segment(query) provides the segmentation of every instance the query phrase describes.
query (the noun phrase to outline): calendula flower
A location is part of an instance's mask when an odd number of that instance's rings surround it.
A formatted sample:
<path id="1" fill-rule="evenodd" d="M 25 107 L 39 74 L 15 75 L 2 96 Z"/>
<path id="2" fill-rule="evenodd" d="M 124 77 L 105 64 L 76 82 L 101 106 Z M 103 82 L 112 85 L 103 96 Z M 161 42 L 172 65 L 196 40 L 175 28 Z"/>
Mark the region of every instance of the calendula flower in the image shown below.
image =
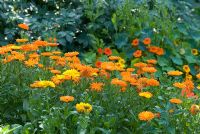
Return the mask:
<path id="1" fill-rule="evenodd" d="M 16 42 L 21 43 L 28 42 L 28 39 L 16 39 Z"/>
<path id="2" fill-rule="evenodd" d="M 58 70 L 51 70 L 51 73 L 56 74 L 60 74 L 62 72 Z"/>
<path id="3" fill-rule="evenodd" d="M 73 57 L 78 55 L 80 53 L 78 52 L 74 51 L 76 52 L 68 52 L 64 54 L 66 57 Z"/>
<path id="4" fill-rule="evenodd" d="M 150 38 L 146 38 L 143 40 L 143 44 L 147 45 L 151 44 L 151 39 Z"/>
<path id="5" fill-rule="evenodd" d="M 82 103 L 76 104 L 76 110 L 80 113 L 90 113 L 92 110 L 92 105 L 88 104 L 90 103 L 86 103 L 80 102 Z"/>
<path id="6" fill-rule="evenodd" d="M 33 42 L 34 45 L 39 47 L 43 47 L 48 45 L 48 42 L 47 41 L 37 40 Z"/>
<path id="7" fill-rule="evenodd" d="M 19 24 L 18 23 L 18 27 L 23 28 L 21 29 L 29 30 L 29 26 L 26 24 L 21 24 L 23 23 Z"/>
<path id="8" fill-rule="evenodd" d="M 169 70 L 168 75 L 173 76 L 179 76 L 183 74 L 181 71 L 170 71 Z"/>
<path id="9" fill-rule="evenodd" d="M 136 39 L 132 40 L 132 44 L 131 42 L 132 46 L 138 46 L 139 42 L 139 39 Z"/>
<path id="10" fill-rule="evenodd" d="M 98 50 L 97 50 L 99 54 L 102 54 L 103 53 L 103 49 L 102 48 L 98 48 Z"/>
<path id="11" fill-rule="evenodd" d="M 200 110 L 200 107 L 198 105 L 194 104 L 192 104 L 191 108 L 190 106 L 190 111 L 192 115 L 196 115 Z"/>
<path id="12" fill-rule="evenodd" d="M 127 85 L 128 84 L 124 81 L 117 79 L 119 78 L 114 78 L 113 80 L 112 78 L 111 84 L 116 85 L 118 85 L 122 87 L 126 87 Z"/>
<path id="13" fill-rule="evenodd" d="M 50 52 L 42 52 L 41 55 L 44 56 L 51 56 L 54 55 Z"/>
<path id="14" fill-rule="evenodd" d="M 118 56 L 109 56 L 109 60 L 113 61 L 116 60 L 120 60 L 122 58 Z"/>
<path id="15" fill-rule="evenodd" d="M 112 54 L 112 52 L 110 48 L 105 48 L 104 51 L 104 53 L 108 56 Z"/>
<path id="16" fill-rule="evenodd" d="M 75 80 L 79 78 L 80 76 L 80 72 L 78 72 L 78 71 L 74 69 L 69 69 L 71 70 L 65 70 L 67 71 L 63 72 L 63 75 L 68 76 L 70 76 L 72 80 Z"/>
<path id="17" fill-rule="evenodd" d="M 147 86 L 159 86 L 160 85 L 159 81 L 156 80 L 152 78 L 153 79 L 147 79 L 146 82 Z"/>
<path id="18" fill-rule="evenodd" d="M 182 100 L 175 98 L 173 98 L 169 100 L 171 103 L 177 104 L 181 104 L 182 102 Z"/>
<path id="19" fill-rule="evenodd" d="M 74 97 L 72 96 L 61 96 L 60 99 L 60 101 L 66 102 L 66 103 L 74 101 Z"/>
<path id="20" fill-rule="evenodd" d="M 96 61 L 95 65 L 98 69 L 99 68 L 101 67 L 101 63 L 103 62 L 99 61 Z"/>
<path id="21" fill-rule="evenodd" d="M 185 88 L 185 84 L 183 83 L 175 82 L 173 85 L 174 87 L 181 88 L 181 89 Z"/>
<path id="22" fill-rule="evenodd" d="M 146 63 L 152 64 L 156 64 L 158 62 L 154 59 L 150 59 L 146 61 L 148 62 Z"/>
<path id="23" fill-rule="evenodd" d="M 55 88 L 55 84 L 51 81 L 47 81 L 46 80 L 42 81 L 35 81 L 32 85 L 31 83 L 30 87 L 35 88 L 42 88 L 51 87 Z"/>
<path id="24" fill-rule="evenodd" d="M 152 120 L 155 116 L 155 114 L 149 111 L 144 111 L 140 113 L 139 114 L 138 116 L 140 120 L 144 121 L 148 121 Z"/>
<path id="25" fill-rule="evenodd" d="M 142 56 L 142 51 L 140 50 L 136 50 L 133 54 L 134 57 L 138 58 Z"/>
<path id="26" fill-rule="evenodd" d="M 200 78 L 200 74 L 199 72 L 196 76 L 199 80 Z"/>
<path id="27" fill-rule="evenodd" d="M 95 91 L 99 91 L 98 92 L 102 90 L 102 87 L 104 84 L 100 82 L 94 82 L 90 84 L 90 89 Z"/>
<path id="28" fill-rule="evenodd" d="M 183 69 L 186 73 L 189 73 L 190 71 L 190 67 L 187 65 L 185 65 L 184 64 Z"/>
<path id="29" fill-rule="evenodd" d="M 198 55 L 198 50 L 196 49 L 192 49 L 191 51 L 193 55 Z"/>
<path id="30" fill-rule="evenodd" d="M 153 96 L 152 93 L 148 92 L 141 92 L 140 91 L 139 96 L 144 97 L 149 99 L 150 98 Z"/>
<path id="31" fill-rule="evenodd" d="M 144 67 L 141 69 L 145 72 L 150 73 L 154 73 L 158 70 L 153 67 Z"/>
<path id="32" fill-rule="evenodd" d="M 134 67 L 141 68 L 148 66 L 146 65 L 148 64 L 141 62 L 137 62 L 139 63 L 135 63 L 134 66 Z"/>

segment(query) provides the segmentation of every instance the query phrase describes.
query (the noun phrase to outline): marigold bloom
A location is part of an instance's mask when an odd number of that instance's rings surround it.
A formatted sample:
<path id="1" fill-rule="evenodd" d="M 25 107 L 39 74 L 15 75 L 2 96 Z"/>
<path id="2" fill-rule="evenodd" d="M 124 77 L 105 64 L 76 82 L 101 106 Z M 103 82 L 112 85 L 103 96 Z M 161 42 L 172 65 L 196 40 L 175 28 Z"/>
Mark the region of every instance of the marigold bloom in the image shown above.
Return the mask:
<path id="1" fill-rule="evenodd" d="M 66 102 L 66 103 L 74 101 L 74 97 L 72 96 L 61 96 L 60 99 L 60 101 Z"/>
<path id="2" fill-rule="evenodd" d="M 105 48 L 104 51 L 104 53 L 108 56 L 112 54 L 112 52 L 110 48 Z"/>
<path id="3" fill-rule="evenodd" d="M 152 93 L 148 92 L 141 92 L 140 91 L 139 96 L 147 98 L 151 98 L 153 96 Z"/>
<path id="4" fill-rule="evenodd" d="M 62 72 L 58 70 L 51 70 L 51 73 L 56 74 L 60 74 Z"/>
<path id="5" fill-rule="evenodd" d="M 185 88 L 185 84 L 183 83 L 175 82 L 173 85 L 174 87 L 181 88 L 181 89 Z"/>
<path id="6" fill-rule="evenodd" d="M 194 56 L 198 55 L 198 50 L 196 49 L 192 49 L 191 51 L 193 55 L 196 55 Z"/>
<path id="7" fill-rule="evenodd" d="M 179 76 L 183 74 L 181 71 L 171 71 L 167 72 L 169 74 L 167 75 L 174 76 Z"/>
<path id="8" fill-rule="evenodd" d="M 78 71 L 74 69 L 69 69 L 71 70 L 65 70 L 67 71 L 63 72 L 63 75 L 71 77 L 72 80 L 75 80 L 79 78 L 80 76 L 80 72 L 78 72 Z"/>
<path id="9" fill-rule="evenodd" d="M 134 57 L 138 58 L 142 56 L 142 51 L 140 50 L 138 50 L 134 52 L 133 55 Z"/>
<path id="10" fill-rule="evenodd" d="M 48 44 L 48 42 L 40 40 L 37 40 L 33 42 L 33 44 L 39 47 L 42 46 L 40 47 L 44 46 L 47 46 Z"/>
<path id="11" fill-rule="evenodd" d="M 139 42 L 139 39 L 135 38 L 137 39 L 132 40 L 132 44 L 131 42 L 132 46 L 138 46 Z"/>
<path id="12" fill-rule="evenodd" d="M 50 52 L 42 52 L 41 55 L 44 56 L 51 56 L 54 55 Z"/>
<path id="13" fill-rule="evenodd" d="M 151 39 L 150 38 L 146 38 L 143 40 L 143 44 L 147 45 L 151 44 Z"/>
<path id="14" fill-rule="evenodd" d="M 200 107 L 198 105 L 194 104 L 192 104 L 191 108 L 190 106 L 190 111 L 192 115 L 193 115 L 197 114 L 200 110 Z"/>
<path id="15" fill-rule="evenodd" d="M 16 39 L 16 42 L 21 43 L 27 42 L 29 40 L 27 39 Z"/>
<path id="16" fill-rule="evenodd" d="M 81 102 L 82 103 L 76 104 L 76 110 L 80 113 L 90 113 L 92 111 L 92 107 L 89 103 L 85 103 Z"/>
<path id="17" fill-rule="evenodd" d="M 97 50 L 99 54 L 102 54 L 103 53 L 103 49 L 102 48 L 98 48 L 98 50 Z"/>
<path id="18" fill-rule="evenodd" d="M 133 68 L 128 68 L 126 69 L 128 72 L 132 72 L 136 70 Z"/>
<path id="19" fill-rule="evenodd" d="M 68 52 L 64 54 L 66 57 L 73 57 L 79 55 L 79 52 L 75 52 L 77 51 L 73 52 Z"/>
<path id="20" fill-rule="evenodd" d="M 120 60 L 122 58 L 118 56 L 109 56 L 109 60 L 113 61 L 114 60 Z"/>
<path id="21" fill-rule="evenodd" d="M 95 65 L 98 69 L 99 68 L 101 67 L 101 63 L 103 62 L 99 61 L 96 61 Z"/>
<path id="22" fill-rule="evenodd" d="M 182 100 L 175 98 L 173 98 L 169 100 L 171 103 L 177 104 L 181 104 L 182 102 Z"/>
<path id="23" fill-rule="evenodd" d="M 140 113 L 139 114 L 138 116 L 140 120 L 144 121 L 148 121 L 152 120 L 155 116 L 154 113 L 153 113 L 149 111 L 144 111 Z"/>
<path id="24" fill-rule="evenodd" d="M 30 87 L 35 88 L 42 88 L 51 87 L 55 88 L 55 84 L 51 81 L 47 81 L 46 80 L 42 81 L 35 81 L 32 85 L 31 83 Z"/>
<path id="25" fill-rule="evenodd" d="M 126 87 L 127 85 L 128 84 L 124 81 L 117 79 L 119 78 L 114 78 L 113 80 L 112 78 L 111 84 L 116 85 L 118 85 L 122 87 Z"/>
<path id="26" fill-rule="evenodd" d="M 158 81 L 154 79 L 147 79 L 146 82 L 147 86 L 159 86 L 160 85 L 159 81 Z"/>
<path id="27" fill-rule="evenodd" d="M 115 64 L 112 62 L 103 62 L 102 61 L 101 66 L 102 69 L 111 71 L 115 70 Z"/>
<path id="28" fill-rule="evenodd" d="M 94 82 L 90 84 L 90 86 L 91 90 L 96 91 L 98 92 L 102 90 L 102 87 L 104 84 L 100 82 L 98 83 L 99 82 Z"/>
<path id="29" fill-rule="evenodd" d="M 60 51 L 52 51 L 52 54 L 59 55 L 63 53 Z"/>
<path id="30" fill-rule="evenodd" d="M 199 80 L 200 78 L 200 74 L 199 72 L 196 76 Z"/>
<path id="31" fill-rule="evenodd" d="M 18 23 L 18 27 L 23 28 L 21 29 L 29 30 L 29 26 L 26 24 L 21 24 L 23 23 L 19 24 Z"/>
<path id="32" fill-rule="evenodd" d="M 146 65 L 148 64 L 141 62 L 137 62 L 139 63 L 135 63 L 134 66 L 134 67 L 141 68 L 148 66 Z"/>
<path id="33" fill-rule="evenodd" d="M 154 59 L 150 59 L 146 61 L 148 62 L 146 63 L 152 64 L 156 64 L 158 62 Z"/>
<path id="34" fill-rule="evenodd" d="M 149 73 L 153 73 L 158 72 L 156 71 L 158 70 L 153 67 L 144 67 L 141 69 L 145 72 Z"/>
<path id="35" fill-rule="evenodd" d="M 184 64 L 183 69 L 186 73 L 189 73 L 190 71 L 190 67 L 187 65 L 185 65 Z"/>

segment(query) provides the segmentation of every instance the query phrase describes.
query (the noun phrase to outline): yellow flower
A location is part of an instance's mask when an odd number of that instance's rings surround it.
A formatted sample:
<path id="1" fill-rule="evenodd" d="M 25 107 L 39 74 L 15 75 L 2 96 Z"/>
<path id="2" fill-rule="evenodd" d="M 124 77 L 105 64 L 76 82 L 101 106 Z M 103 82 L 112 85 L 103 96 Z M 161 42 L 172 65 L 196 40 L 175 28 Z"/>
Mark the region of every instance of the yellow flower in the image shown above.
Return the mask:
<path id="1" fill-rule="evenodd" d="M 139 116 L 139 119 L 144 121 L 148 121 L 152 120 L 155 116 L 155 114 L 149 111 L 144 111 L 140 113 L 139 112 L 138 118 Z"/>
<path id="2" fill-rule="evenodd" d="M 35 88 L 42 88 L 51 87 L 55 88 L 55 84 L 51 81 L 47 81 L 46 80 L 42 81 L 35 81 L 32 85 L 31 83 L 30 87 Z"/>
<path id="3" fill-rule="evenodd" d="M 168 75 L 173 76 L 179 76 L 183 74 L 182 72 L 175 70 L 177 71 L 170 71 L 168 73 L 167 71 Z"/>
<path id="4" fill-rule="evenodd" d="M 190 71 L 190 69 L 188 65 L 184 65 L 183 68 L 183 70 L 187 73 L 191 72 Z"/>
<path id="5" fill-rule="evenodd" d="M 191 51 L 193 55 L 198 55 L 198 50 L 196 49 L 192 49 Z"/>
<path id="6" fill-rule="evenodd" d="M 82 103 L 76 104 L 76 110 L 80 113 L 90 113 L 92 111 L 92 107 L 89 103 L 85 103 L 81 102 Z"/>
<path id="7" fill-rule="evenodd" d="M 80 76 L 80 72 L 78 72 L 78 71 L 74 69 L 69 69 L 71 70 L 65 70 L 67 71 L 63 72 L 63 75 L 68 76 L 70 76 L 72 80 L 75 80 L 79 78 Z"/>
<path id="8" fill-rule="evenodd" d="M 60 101 L 66 102 L 66 103 L 74 101 L 74 97 L 72 96 L 61 96 L 60 99 Z"/>
<path id="9" fill-rule="evenodd" d="M 153 96 L 152 93 L 148 92 L 141 92 L 140 91 L 139 96 L 147 98 L 151 98 Z"/>

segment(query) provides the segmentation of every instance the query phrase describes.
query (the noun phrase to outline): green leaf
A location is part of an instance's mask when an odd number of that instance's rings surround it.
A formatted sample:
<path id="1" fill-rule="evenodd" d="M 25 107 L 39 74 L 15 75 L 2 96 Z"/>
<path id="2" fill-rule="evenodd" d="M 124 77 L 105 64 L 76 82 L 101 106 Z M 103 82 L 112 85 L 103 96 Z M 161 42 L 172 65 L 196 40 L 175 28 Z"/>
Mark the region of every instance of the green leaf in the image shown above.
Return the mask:
<path id="1" fill-rule="evenodd" d="M 119 49 L 123 47 L 127 44 L 128 40 L 128 34 L 126 33 L 118 33 L 120 34 L 116 34 L 115 37 L 115 45 L 118 47 L 116 48 L 120 48 Z"/>
<path id="2" fill-rule="evenodd" d="M 192 56 L 185 56 L 186 59 L 188 63 L 196 63 L 196 59 Z"/>
<path id="3" fill-rule="evenodd" d="M 168 66 L 169 62 L 165 57 L 158 57 L 158 64 L 161 66 Z"/>
<path id="4" fill-rule="evenodd" d="M 174 63 L 178 65 L 183 65 L 183 60 L 181 58 L 177 57 L 171 57 L 171 58 L 173 62 Z"/>

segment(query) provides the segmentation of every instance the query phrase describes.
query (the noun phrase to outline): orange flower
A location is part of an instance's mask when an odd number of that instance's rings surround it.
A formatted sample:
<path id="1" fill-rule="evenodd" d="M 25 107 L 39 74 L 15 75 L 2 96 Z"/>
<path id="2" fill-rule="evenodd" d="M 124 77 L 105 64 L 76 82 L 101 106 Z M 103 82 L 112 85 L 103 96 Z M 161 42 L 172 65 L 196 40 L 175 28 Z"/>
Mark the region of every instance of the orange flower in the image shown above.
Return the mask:
<path id="1" fill-rule="evenodd" d="M 56 74 L 60 74 L 62 72 L 58 70 L 51 70 L 51 73 Z"/>
<path id="2" fill-rule="evenodd" d="M 108 56 L 112 54 L 112 52 L 110 48 L 105 48 L 104 51 L 104 53 Z"/>
<path id="3" fill-rule="evenodd" d="M 192 115 L 193 115 L 197 114 L 200 110 L 199 106 L 195 104 L 192 104 L 191 108 L 190 106 L 190 111 Z"/>
<path id="4" fill-rule="evenodd" d="M 29 26 L 25 24 L 21 24 L 23 23 L 19 24 L 18 23 L 18 27 L 23 28 L 21 29 L 29 30 Z"/>
<path id="5" fill-rule="evenodd" d="M 200 79 L 200 73 L 195 76 L 199 79 Z"/>
<path id="6" fill-rule="evenodd" d="M 147 86 L 159 86 L 160 85 L 159 81 L 158 81 L 154 79 L 147 79 L 146 82 Z"/>
<path id="7" fill-rule="evenodd" d="M 73 57 L 78 55 L 80 53 L 78 52 L 74 51 L 76 52 L 69 52 L 65 53 L 65 56 L 68 57 Z"/>
<path id="8" fill-rule="evenodd" d="M 122 87 L 126 87 L 127 86 L 126 82 L 118 79 L 119 78 L 114 78 L 113 80 L 112 78 L 111 84 L 116 85 L 118 85 Z"/>
<path id="9" fill-rule="evenodd" d="M 132 44 L 131 42 L 132 46 L 138 46 L 139 42 L 139 39 L 136 39 L 132 40 Z"/>
<path id="10" fill-rule="evenodd" d="M 185 65 L 184 64 L 183 69 L 186 73 L 189 73 L 190 71 L 190 67 L 187 65 Z"/>
<path id="11" fill-rule="evenodd" d="M 16 42 L 21 43 L 27 42 L 29 40 L 27 39 L 16 39 Z"/>
<path id="12" fill-rule="evenodd" d="M 40 54 L 43 56 L 51 56 L 53 54 L 50 52 L 44 52 Z"/>
<path id="13" fill-rule="evenodd" d="M 33 42 L 34 45 L 39 46 L 47 46 L 48 42 L 39 40 L 37 40 Z"/>
<path id="14" fill-rule="evenodd" d="M 132 72 L 136 70 L 133 68 L 128 68 L 126 69 L 128 72 Z"/>
<path id="15" fill-rule="evenodd" d="M 105 84 L 101 83 L 94 82 L 90 84 L 91 91 L 92 90 L 93 90 L 98 92 L 102 90 L 102 86 Z"/>
<path id="16" fill-rule="evenodd" d="M 133 55 L 134 57 L 138 58 L 142 56 L 142 51 L 140 50 L 138 50 L 134 52 Z"/>
<path id="17" fill-rule="evenodd" d="M 99 54 L 102 54 L 103 53 L 103 49 L 102 48 L 98 48 L 98 50 L 97 50 Z"/>
<path id="18" fill-rule="evenodd" d="M 149 38 L 145 38 L 143 41 L 144 44 L 147 45 L 151 44 L 151 39 Z"/>
<path id="19" fill-rule="evenodd" d="M 140 120 L 144 121 L 148 121 L 152 120 L 155 116 L 155 114 L 149 111 L 144 111 L 140 113 L 139 114 L 138 116 Z"/>
<path id="20" fill-rule="evenodd" d="M 99 68 L 101 67 L 101 63 L 103 62 L 99 61 L 96 61 L 95 65 L 98 69 Z"/>
<path id="21" fill-rule="evenodd" d="M 185 88 L 185 84 L 183 83 L 175 82 L 173 85 L 174 87 L 181 88 L 181 89 Z"/>
<path id="22" fill-rule="evenodd" d="M 74 97 L 72 96 L 61 96 L 60 99 L 60 101 L 66 102 L 66 103 L 74 101 Z"/>
<path id="23" fill-rule="evenodd" d="M 52 53 L 56 55 L 59 55 L 63 53 L 60 51 L 53 51 Z"/>
<path id="24" fill-rule="evenodd" d="M 134 66 L 134 67 L 141 68 L 148 66 L 146 65 L 148 64 L 141 62 L 137 62 L 139 63 L 135 63 Z"/>
<path id="25" fill-rule="evenodd" d="M 146 61 L 148 62 L 146 63 L 152 64 L 156 64 L 158 62 L 154 59 L 150 59 Z"/>
<path id="26" fill-rule="evenodd" d="M 112 62 L 102 62 L 101 64 L 101 68 L 105 70 L 109 70 L 110 71 L 115 70 L 115 64 Z"/>
<path id="27" fill-rule="evenodd" d="M 153 67 L 144 67 L 141 69 L 145 72 L 150 73 L 155 73 L 157 70 Z"/>
<path id="28" fill-rule="evenodd" d="M 114 60 L 118 60 L 122 59 L 118 56 L 109 56 L 109 60 L 113 61 Z"/>
<path id="29" fill-rule="evenodd" d="M 182 102 L 182 100 L 176 98 L 172 98 L 171 100 L 170 98 L 170 102 L 176 104 L 181 104 Z"/>
<path id="30" fill-rule="evenodd" d="M 170 71 L 169 70 L 168 75 L 173 76 L 179 76 L 183 74 L 182 72 L 178 71 Z"/>

